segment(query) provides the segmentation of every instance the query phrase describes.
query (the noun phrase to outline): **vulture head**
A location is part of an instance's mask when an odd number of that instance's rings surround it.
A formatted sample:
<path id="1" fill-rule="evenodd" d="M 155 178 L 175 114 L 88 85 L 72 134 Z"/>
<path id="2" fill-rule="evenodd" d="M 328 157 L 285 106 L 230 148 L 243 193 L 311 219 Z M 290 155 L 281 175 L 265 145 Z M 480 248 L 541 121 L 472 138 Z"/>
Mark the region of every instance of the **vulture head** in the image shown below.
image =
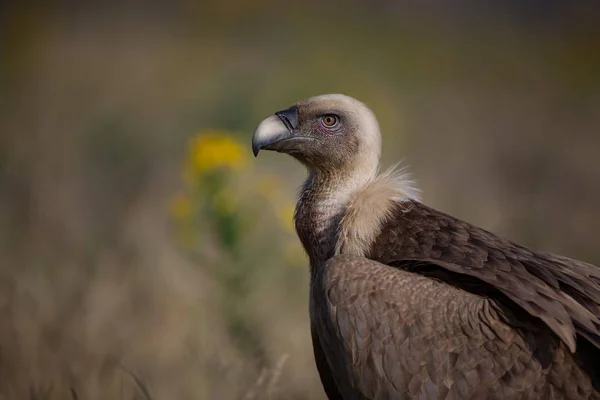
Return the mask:
<path id="1" fill-rule="evenodd" d="M 272 150 L 291 155 L 305 165 L 311 173 L 329 175 L 345 173 L 349 176 L 369 178 L 375 174 L 378 168 L 381 149 L 381 137 L 378 123 L 372 111 L 358 100 L 339 94 L 329 94 L 309 98 L 299 102 L 284 110 L 278 112 L 262 121 L 255 130 L 252 141 L 253 152 L 255 156 L 262 150 Z"/>
<path id="2" fill-rule="evenodd" d="M 297 233 L 311 259 L 311 265 L 320 260 L 327 260 L 337 250 L 350 254 L 362 254 L 378 231 L 380 223 L 384 219 L 395 202 L 418 198 L 419 192 L 407 172 L 394 166 L 382 174 L 378 174 L 381 151 L 381 136 L 378 123 L 372 111 L 356 99 L 340 94 L 327 94 L 306 99 L 268 117 L 259 124 L 253 135 L 252 146 L 255 157 L 261 150 L 271 150 L 291 155 L 307 167 L 309 176 L 300 189 L 294 217 Z M 337 234 L 344 239 L 337 243 Z"/>

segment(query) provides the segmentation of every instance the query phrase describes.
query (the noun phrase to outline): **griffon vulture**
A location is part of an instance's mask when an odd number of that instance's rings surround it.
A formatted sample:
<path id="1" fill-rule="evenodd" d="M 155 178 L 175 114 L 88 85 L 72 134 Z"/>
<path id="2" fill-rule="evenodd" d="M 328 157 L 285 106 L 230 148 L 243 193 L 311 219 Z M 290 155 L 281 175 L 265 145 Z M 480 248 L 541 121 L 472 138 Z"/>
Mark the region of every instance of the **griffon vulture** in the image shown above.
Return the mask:
<path id="1" fill-rule="evenodd" d="M 381 145 L 379 126 L 374 114 L 361 102 L 343 95 L 325 95 L 304 100 L 263 120 L 253 134 L 252 145 L 255 156 L 262 149 L 288 153 L 308 168 L 308 178 L 301 188 L 295 214 L 295 229 L 310 259 L 310 315 L 314 357 L 328 399 L 600 399 L 600 268 L 561 256 L 536 252 L 420 203 L 418 192 L 405 172 L 394 168 L 378 175 Z"/>

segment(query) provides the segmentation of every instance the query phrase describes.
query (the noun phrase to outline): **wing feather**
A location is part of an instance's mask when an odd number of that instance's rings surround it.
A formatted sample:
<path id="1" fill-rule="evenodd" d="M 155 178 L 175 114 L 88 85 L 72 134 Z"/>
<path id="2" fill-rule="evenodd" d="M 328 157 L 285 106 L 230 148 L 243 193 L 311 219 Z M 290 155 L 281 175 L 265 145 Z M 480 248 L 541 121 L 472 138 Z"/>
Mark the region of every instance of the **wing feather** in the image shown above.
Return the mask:
<path id="1" fill-rule="evenodd" d="M 316 330 L 314 326 L 311 323 L 311 333 L 313 345 L 313 349 L 316 366 L 325 392 L 329 400 L 344 400 L 340 393 L 334 378 L 330 367 L 327 361 L 326 356 Z"/>
<path id="2" fill-rule="evenodd" d="M 511 393 L 516 399 L 544 390 L 538 385 L 542 372 L 541 366 L 532 355 L 525 339 L 515 333 L 512 328 L 502 321 L 486 299 L 424 276 L 394 268 L 359 256 L 341 255 L 331 258 L 324 267 L 320 294 L 312 293 L 320 308 L 315 326 L 318 335 L 326 343 L 341 343 L 341 349 L 334 345 L 322 347 L 344 398 L 368 399 L 419 398 L 504 398 Z"/>
<path id="3" fill-rule="evenodd" d="M 410 201 L 396 204 L 373 243 L 366 257 L 386 264 L 400 267 L 408 262 L 416 272 L 415 262 L 427 266 L 433 265 L 457 274 L 445 281 L 462 288 L 460 275 L 465 275 L 483 282 L 490 288 L 496 289 L 532 316 L 540 318 L 567 344 L 573 353 L 576 348 L 576 333 L 584 336 L 600 350 L 600 269 L 590 264 L 560 256 L 534 252 L 527 248 L 499 237 L 489 232 L 426 206 L 416 201 Z"/>

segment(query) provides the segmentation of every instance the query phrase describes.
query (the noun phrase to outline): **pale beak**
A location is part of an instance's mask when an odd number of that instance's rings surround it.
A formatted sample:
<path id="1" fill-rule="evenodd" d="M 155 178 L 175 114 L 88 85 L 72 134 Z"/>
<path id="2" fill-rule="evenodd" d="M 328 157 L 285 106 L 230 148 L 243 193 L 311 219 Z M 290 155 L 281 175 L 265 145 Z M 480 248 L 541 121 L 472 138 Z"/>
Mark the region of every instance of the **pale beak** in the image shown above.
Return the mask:
<path id="1" fill-rule="evenodd" d="M 261 149 L 274 150 L 279 150 L 276 144 L 287 139 L 293 138 L 298 129 L 298 111 L 297 107 L 292 107 L 278 112 L 262 121 L 255 130 L 252 140 L 252 150 L 256 157 Z"/>

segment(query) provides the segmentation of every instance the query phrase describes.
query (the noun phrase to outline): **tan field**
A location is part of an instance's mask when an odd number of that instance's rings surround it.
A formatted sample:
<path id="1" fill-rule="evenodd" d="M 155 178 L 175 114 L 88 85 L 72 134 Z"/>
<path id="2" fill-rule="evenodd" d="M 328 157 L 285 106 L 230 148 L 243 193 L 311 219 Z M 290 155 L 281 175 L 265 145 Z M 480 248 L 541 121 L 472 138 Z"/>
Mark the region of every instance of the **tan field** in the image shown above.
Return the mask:
<path id="1" fill-rule="evenodd" d="M 420 6 L 402 1 L 348 2 L 342 7 L 311 3 L 288 5 L 280 2 L 229 0 L 211 5 L 188 1 L 139 3 L 93 2 L 0 6 L 0 296 L 0 399 L 324 399 L 313 360 L 307 312 L 308 265 L 291 222 L 296 191 L 306 172 L 289 157 L 267 153 L 254 160 L 249 143 L 257 122 L 307 96 L 338 91 L 366 102 L 381 120 L 384 144 L 384 167 L 401 160 L 411 167 L 428 204 L 534 248 L 600 264 L 600 166 L 600 7 L 569 5 L 526 8 L 513 1 L 497 8 L 463 0 L 457 8 L 436 0 Z"/>

